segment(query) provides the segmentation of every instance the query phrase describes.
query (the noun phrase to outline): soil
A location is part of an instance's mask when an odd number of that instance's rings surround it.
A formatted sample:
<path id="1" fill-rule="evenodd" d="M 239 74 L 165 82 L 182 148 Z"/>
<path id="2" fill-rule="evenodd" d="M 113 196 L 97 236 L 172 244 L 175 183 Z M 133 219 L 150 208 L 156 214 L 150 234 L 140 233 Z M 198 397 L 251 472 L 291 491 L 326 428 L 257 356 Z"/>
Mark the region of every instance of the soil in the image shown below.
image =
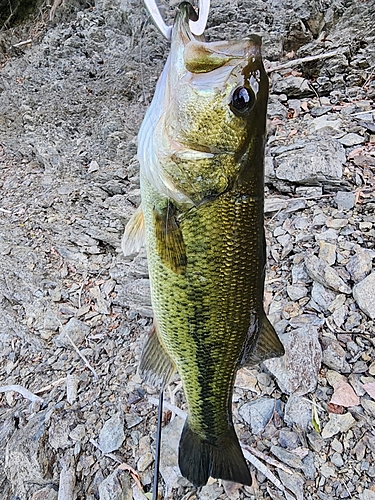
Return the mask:
<path id="1" fill-rule="evenodd" d="M 0 30 L 0 386 L 0 500 L 140 498 L 151 490 L 156 419 L 155 389 L 145 386 L 137 374 L 138 357 L 152 321 L 146 256 L 144 252 L 130 258 L 123 257 L 120 246 L 125 225 L 140 202 L 138 163 L 136 157 L 137 133 L 170 48 L 154 26 L 140 0 L 97 0 L 96 4 L 77 0 L 66 0 L 62 4 L 43 5 L 25 22 Z M 235 425 L 241 441 L 257 453 L 263 465 L 250 465 L 255 484 L 250 488 L 213 482 L 198 492 L 182 477 L 172 478 L 166 472 L 167 449 L 163 449 L 163 499 L 346 498 L 375 499 L 375 396 L 375 367 L 373 261 L 375 254 L 375 109 L 375 7 L 372 1 L 214 0 L 206 33 L 209 39 L 241 38 L 254 31 L 263 37 L 264 55 L 271 79 L 265 222 L 268 251 L 266 305 L 270 318 L 286 344 L 302 329 L 317 337 L 310 350 L 289 348 L 289 369 L 268 364 L 241 372 L 234 396 Z M 165 411 L 165 424 L 175 438 L 179 433 L 168 420 L 186 406 L 177 375 L 169 392 L 170 410 Z M 245 405 L 270 399 L 275 403 L 269 418 L 255 426 Z M 308 144 L 316 158 L 330 158 L 326 170 L 311 171 L 300 152 Z M 303 173 L 281 175 L 287 162 L 297 158 Z M 278 69 L 281 64 L 319 54 L 324 57 Z M 162 3 L 170 20 L 177 2 Z M 342 156 L 335 176 L 330 166 Z M 308 413 L 305 422 L 294 416 Z M 301 358 L 312 368 L 305 372 Z"/>

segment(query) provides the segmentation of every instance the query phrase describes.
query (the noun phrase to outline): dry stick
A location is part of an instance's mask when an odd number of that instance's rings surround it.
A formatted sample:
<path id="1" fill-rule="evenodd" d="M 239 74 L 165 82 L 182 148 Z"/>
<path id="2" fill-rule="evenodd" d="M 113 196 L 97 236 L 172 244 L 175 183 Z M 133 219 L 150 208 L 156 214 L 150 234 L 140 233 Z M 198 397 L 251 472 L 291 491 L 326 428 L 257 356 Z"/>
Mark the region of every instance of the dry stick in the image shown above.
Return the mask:
<path id="1" fill-rule="evenodd" d="M 32 393 L 27 389 L 19 385 L 8 385 L 6 386 L 0 386 L 0 393 L 3 392 L 9 392 L 11 391 L 16 392 L 20 394 L 27 399 L 33 402 L 36 402 L 43 403 L 43 399 L 36 395 Z"/>
<path id="2" fill-rule="evenodd" d="M 90 364 L 86 357 L 80 352 L 78 348 L 70 337 L 69 334 L 65 332 L 65 334 L 68 339 L 71 343 L 74 349 L 84 362 L 85 364 L 90 370 L 93 374 L 96 380 L 97 378 L 98 380 L 98 376 L 96 372 L 92 366 Z"/>
<path id="3" fill-rule="evenodd" d="M 39 394 L 50 390 L 57 386 L 61 385 L 62 383 L 66 382 L 66 376 L 55 381 L 48 385 L 41 388 L 34 392 L 37 394 Z"/>
<path id="4" fill-rule="evenodd" d="M 274 63 L 274 67 L 269 61 L 266 68 L 267 74 L 272 72 L 290 68 L 299 64 L 328 58 L 333 57 L 341 53 L 341 49 L 313 56 L 308 56 L 301 58 L 291 60 L 285 63 L 280 64 Z"/>
<path id="5" fill-rule="evenodd" d="M 241 445 L 242 450 L 244 455 L 246 459 L 279 489 L 284 492 L 286 491 L 285 487 L 269 469 L 257 458 L 253 454 L 249 452 L 247 447 L 245 445 Z"/>
<path id="6" fill-rule="evenodd" d="M 263 460 L 269 464 L 281 469 L 287 473 L 292 475 L 294 473 L 293 470 L 288 467 L 277 460 L 273 459 L 273 458 L 268 456 L 261 452 L 257 449 L 252 447 L 246 447 L 247 450 L 254 455 Z M 242 447 L 246 446 L 247 445 L 242 445 Z"/>

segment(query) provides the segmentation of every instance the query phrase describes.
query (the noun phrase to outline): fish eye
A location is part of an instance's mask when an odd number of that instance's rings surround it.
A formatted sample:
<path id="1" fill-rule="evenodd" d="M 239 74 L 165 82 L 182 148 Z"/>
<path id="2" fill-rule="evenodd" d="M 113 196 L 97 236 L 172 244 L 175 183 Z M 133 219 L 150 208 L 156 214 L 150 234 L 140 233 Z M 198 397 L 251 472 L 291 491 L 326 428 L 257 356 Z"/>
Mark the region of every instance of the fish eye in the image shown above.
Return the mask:
<path id="1" fill-rule="evenodd" d="M 231 101 L 230 105 L 231 109 L 234 113 L 244 114 L 250 111 L 255 103 L 255 99 L 254 92 L 250 89 L 246 87 L 238 87 L 234 92 Z"/>

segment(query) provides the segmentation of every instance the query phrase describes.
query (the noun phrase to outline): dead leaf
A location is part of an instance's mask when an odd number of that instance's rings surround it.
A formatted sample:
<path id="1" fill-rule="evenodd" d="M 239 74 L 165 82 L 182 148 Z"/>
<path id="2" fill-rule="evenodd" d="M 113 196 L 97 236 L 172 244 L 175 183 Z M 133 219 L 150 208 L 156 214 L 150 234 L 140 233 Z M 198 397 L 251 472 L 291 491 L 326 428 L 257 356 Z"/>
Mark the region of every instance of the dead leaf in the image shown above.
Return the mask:
<path id="1" fill-rule="evenodd" d="M 343 414 L 344 410 L 344 409 L 342 406 L 331 403 L 328 404 L 328 409 L 329 413 L 338 414 Z"/>
<path id="2" fill-rule="evenodd" d="M 375 400 L 375 382 L 370 382 L 372 383 L 363 384 L 363 387 L 368 394 Z"/>
<path id="3" fill-rule="evenodd" d="M 334 392 L 331 399 L 330 403 L 336 405 L 344 407 L 358 406 L 360 402 L 359 398 L 350 385 L 346 381 L 342 381 L 334 385 Z"/>
<path id="4" fill-rule="evenodd" d="M 356 156 L 360 155 L 363 151 L 363 147 L 359 147 L 354 149 L 349 153 L 347 158 L 350 159 L 354 158 Z"/>

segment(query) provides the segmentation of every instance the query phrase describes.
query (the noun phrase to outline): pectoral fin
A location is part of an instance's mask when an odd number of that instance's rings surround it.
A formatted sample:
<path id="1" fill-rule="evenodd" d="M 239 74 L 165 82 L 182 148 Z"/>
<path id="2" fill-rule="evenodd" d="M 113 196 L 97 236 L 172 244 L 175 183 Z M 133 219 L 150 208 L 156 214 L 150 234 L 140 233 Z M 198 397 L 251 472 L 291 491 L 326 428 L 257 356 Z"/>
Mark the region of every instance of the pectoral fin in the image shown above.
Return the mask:
<path id="1" fill-rule="evenodd" d="M 177 219 L 177 208 L 169 201 L 165 207 L 161 208 L 154 208 L 154 217 L 155 231 L 157 243 L 157 251 L 164 265 L 177 274 L 182 274 L 185 272 L 187 260 L 186 255 L 186 250 L 180 225 Z"/>
<path id="2" fill-rule="evenodd" d="M 141 358 L 138 370 L 141 377 L 145 379 L 148 384 L 161 388 L 164 387 L 169 381 L 175 372 L 176 368 L 172 360 L 165 350 L 161 343 L 157 330 L 155 326 L 152 331 L 146 342 L 141 355 Z"/>
<path id="3" fill-rule="evenodd" d="M 141 204 L 134 213 L 128 222 L 125 228 L 121 243 L 121 247 L 124 254 L 126 256 L 139 252 L 144 245 L 145 241 L 145 232 L 144 217 Z"/>
<path id="4" fill-rule="evenodd" d="M 270 358 L 283 356 L 285 352 L 284 348 L 276 333 L 274 328 L 264 313 L 261 325 L 261 329 L 255 342 L 250 340 L 252 336 L 256 335 L 257 321 L 254 320 L 249 329 L 249 344 L 245 350 L 241 365 L 248 365 L 252 366 L 258 364 L 263 361 Z"/>

